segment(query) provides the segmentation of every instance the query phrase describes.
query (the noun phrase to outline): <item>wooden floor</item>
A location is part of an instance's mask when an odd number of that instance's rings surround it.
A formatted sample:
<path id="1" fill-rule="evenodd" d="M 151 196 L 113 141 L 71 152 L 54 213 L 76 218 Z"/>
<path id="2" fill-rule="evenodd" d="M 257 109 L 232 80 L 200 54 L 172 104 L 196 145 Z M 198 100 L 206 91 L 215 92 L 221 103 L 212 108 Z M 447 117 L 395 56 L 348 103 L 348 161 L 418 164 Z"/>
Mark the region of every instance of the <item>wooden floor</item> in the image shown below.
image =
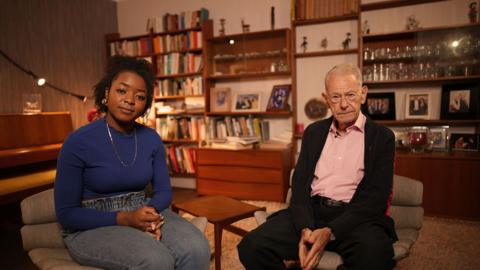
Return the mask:
<path id="1" fill-rule="evenodd" d="M 19 202 L 6 205 L 0 205 L 0 269 L 17 270 L 33 270 L 37 269 L 30 260 L 26 252 L 23 251 L 22 243 L 20 233 L 20 229 L 22 225 Z M 198 196 L 194 189 L 186 189 L 174 188 L 173 197 L 173 202 L 180 202 L 194 198 Z"/>

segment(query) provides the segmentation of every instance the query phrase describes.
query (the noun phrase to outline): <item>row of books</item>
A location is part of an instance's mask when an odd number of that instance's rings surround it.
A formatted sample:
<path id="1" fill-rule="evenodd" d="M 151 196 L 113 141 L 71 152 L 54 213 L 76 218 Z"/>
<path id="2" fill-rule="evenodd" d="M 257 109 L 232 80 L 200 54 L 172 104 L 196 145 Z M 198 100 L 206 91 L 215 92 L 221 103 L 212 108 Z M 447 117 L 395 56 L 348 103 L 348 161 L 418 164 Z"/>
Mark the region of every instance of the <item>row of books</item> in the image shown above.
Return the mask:
<path id="1" fill-rule="evenodd" d="M 327 18 L 358 13 L 358 0 L 295 0 L 295 16 L 296 20 L 304 20 L 322 18 Z"/>
<path id="2" fill-rule="evenodd" d="M 172 35 L 158 35 L 153 38 L 153 45 L 154 53 L 166 53 L 178 51 L 182 51 L 194 49 L 202 49 L 202 31 L 190 31 L 182 34 Z"/>
<path id="3" fill-rule="evenodd" d="M 184 54 L 180 53 L 173 53 L 157 57 L 157 75 L 169 75 L 183 73 L 192 73 L 201 71 L 202 63 L 202 55 L 193 54 L 189 53 Z"/>
<path id="4" fill-rule="evenodd" d="M 157 80 L 158 88 L 154 89 L 156 90 L 155 95 L 157 97 L 180 96 L 203 95 L 204 93 L 202 79 L 202 77 L 198 76 L 194 76 L 192 77 L 188 77 L 167 79 Z"/>
<path id="5" fill-rule="evenodd" d="M 170 140 L 186 140 L 201 141 L 205 141 L 205 122 L 204 118 L 200 116 L 184 117 L 185 116 L 180 117 L 168 116 L 169 117 L 156 118 L 156 130 L 162 139 L 167 141 Z"/>
<path id="6" fill-rule="evenodd" d="M 227 116 L 223 118 L 217 117 L 208 117 L 207 121 L 208 125 L 208 138 L 212 140 L 220 140 L 225 139 L 225 141 L 227 137 L 233 137 L 256 136 L 260 137 L 260 142 L 268 141 L 270 137 L 269 122 L 265 120 L 259 118 L 247 117 L 233 117 Z"/>
<path id="7" fill-rule="evenodd" d="M 174 174 L 185 173 L 191 174 L 195 173 L 196 157 L 195 147 L 188 146 L 184 146 L 166 145 L 165 148 L 167 164 L 170 174 Z"/>
<path id="8" fill-rule="evenodd" d="M 187 29 L 200 27 L 209 17 L 209 13 L 208 9 L 202 8 L 200 10 L 192 11 L 186 11 L 179 14 L 171 14 L 167 13 L 161 17 L 156 17 L 148 19 L 147 26 L 148 30 L 153 28 L 154 32 L 167 32 L 183 30 Z"/>
<path id="9" fill-rule="evenodd" d="M 152 54 L 152 45 L 149 38 L 141 38 L 136 40 L 125 40 L 112 42 L 109 44 L 110 48 L 110 56 L 118 55 L 139 56 Z"/>

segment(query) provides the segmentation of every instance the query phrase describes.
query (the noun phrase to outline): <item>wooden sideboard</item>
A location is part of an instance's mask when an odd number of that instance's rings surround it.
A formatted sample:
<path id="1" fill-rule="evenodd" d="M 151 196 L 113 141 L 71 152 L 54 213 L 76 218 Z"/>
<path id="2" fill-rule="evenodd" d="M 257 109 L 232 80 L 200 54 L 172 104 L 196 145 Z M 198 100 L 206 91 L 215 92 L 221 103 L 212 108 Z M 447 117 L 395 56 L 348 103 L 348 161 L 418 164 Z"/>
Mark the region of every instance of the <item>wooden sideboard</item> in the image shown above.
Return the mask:
<path id="1" fill-rule="evenodd" d="M 197 151 L 197 192 L 201 195 L 223 195 L 239 199 L 260 200 L 278 201 L 282 203 L 285 199 L 289 185 L 289 175 L 291 167 L 290 162 L 290 150 L 238 150 L 240 151 L 206 148 L 199 148 Z"/>
<path id="2" fill-rule="evenodd" d="M 401 175 L 413 178 L 422 181 L 424 186 L 423 206 L 427 215 L 479 220 L 480 218 L 480 199 L 477 194 L 480 189 L 480 155 L 476 152 L 443 152 L 421 153 L 397 152 L 396 155 L 395 174 Z"/>
<path id="3" fill-rule="evenodd" d="M 5 204 L 19 201 L 28 196 L 38 192 L 52 187 L 55 178 L 56 170 L 56 160 L 64 140 L 73 129 L 71 114 L 68 112 L 46 112 L 35 114 L 0 114 L 0 204 Z"/>

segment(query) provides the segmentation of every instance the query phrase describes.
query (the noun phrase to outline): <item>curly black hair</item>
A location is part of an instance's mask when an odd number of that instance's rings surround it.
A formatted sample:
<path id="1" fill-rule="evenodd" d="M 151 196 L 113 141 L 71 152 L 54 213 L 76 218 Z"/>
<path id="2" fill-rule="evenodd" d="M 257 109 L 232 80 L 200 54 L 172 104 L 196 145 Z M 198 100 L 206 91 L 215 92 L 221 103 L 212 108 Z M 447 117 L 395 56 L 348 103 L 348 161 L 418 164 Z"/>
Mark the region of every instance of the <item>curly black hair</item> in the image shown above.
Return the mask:
<path id="1" fill-rule="evenodd" d="M 107 106 L 101 103 L 105 96 L 105 91 L 111 87 L 112 82 L 121 72 L 130 71 L 135 73 L 142 77 L 145 83 L 147 89 L 146 96 L 147 96 L 145 110 L 141 113 L 144 114 L 150 108 L 153 100 L 154 85 L 155 77 L 151 64 L 144 59 L 138 59 L 133 57 L 116 55 L 110 58 L 106 74 L 94 87 L 95 104 L 99 112 L 107 112 L 108 110 Z"/>

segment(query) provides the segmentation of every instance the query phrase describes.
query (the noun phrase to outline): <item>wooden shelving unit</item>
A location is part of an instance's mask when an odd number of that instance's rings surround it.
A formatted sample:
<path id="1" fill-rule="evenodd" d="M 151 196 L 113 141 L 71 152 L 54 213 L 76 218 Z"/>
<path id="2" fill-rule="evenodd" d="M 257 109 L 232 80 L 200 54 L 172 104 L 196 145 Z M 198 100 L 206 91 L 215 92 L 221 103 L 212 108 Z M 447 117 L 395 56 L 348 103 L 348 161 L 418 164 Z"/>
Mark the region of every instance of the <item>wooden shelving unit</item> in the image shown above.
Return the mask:
<path id="1" fill-rule="evenodd" d="M 319 24 L 335 22 L 338 22 L 352 20 L 357 20 L 359 16 L 359 14 L 355 13 L 353 14 L 348 14 L 340 16 L 325 18 L 312 19 L 302 20 L 296 20 L 292 21 L 292 26 L 301 26 Z"/>
<path id="2" fill-rule="evenodd" d="M 293 113 L 289 111 L 276 111 L 274 112 L 228 112 L 218 113 L 210 112 L 206 114 L 209 116 L 258 116 L 275 118 L 276 117 L 282 118 L 286 117 L 290 117 Z"/>
<path id="3" fill-rule="evenodd" d="M 221 82 L 223 87 L 228 83 L 253 81 L 260 80 L 268 80 L 280 78 L 289 78 L 291 75 L 291 56 L 290 33 L 290 29 L 276 29 L 278 30 L 261 31 L 215 37 L 207 40 L 206 53 L 206 68 L 205 72 L 207 95 L 207 110 L 206 115 L 222 122 L 222 117 L 241 118 L 247 119 L 254 118 L 258 118 L 261 122 L 266 118 L 288 118 L 292 116 L 292 111 L 276 111 L 272 112 L 260 111 L 240 111 L 214 112 L 211 109 L 210 98 L 211 94 L 209 89 L 215 88 L 216 84 Z M 231 89 L 232 94 L 236 89 Z"/>
<path id="4" fill-rule="evenodd" d="M 335 50 L 330 50 L 314 52 L 300 53 L 295 53 L 294 57 L 296 58 L 313 57 L 318 57 L 336 55 L 350 54 L 354 54 L 358 53 L 358 49 L 356 48 L 352 48 L 354 49 Z"/>
<path id="5" fill-rule="evenodd" d="M 362 4 L 360 5 L 360 9 L 362 12 L 366 11 L 370 11 L 383 9 L 399 7 L 406 6 L 421 4 L 436 2 L 445 1 L 447 0 L 388 0 L 386 1 L 381 1 L 373 3 Z"/>
<path id="6" fill-rule="evenodd" d="M 167 96 L 155 97 L 155 101 L 170 100 L 179 99 L 192 98 L 204 97 L 204 95 L 189 95 L 185 96 L 181 95 L 177 95 L 173 96 Z"/>

